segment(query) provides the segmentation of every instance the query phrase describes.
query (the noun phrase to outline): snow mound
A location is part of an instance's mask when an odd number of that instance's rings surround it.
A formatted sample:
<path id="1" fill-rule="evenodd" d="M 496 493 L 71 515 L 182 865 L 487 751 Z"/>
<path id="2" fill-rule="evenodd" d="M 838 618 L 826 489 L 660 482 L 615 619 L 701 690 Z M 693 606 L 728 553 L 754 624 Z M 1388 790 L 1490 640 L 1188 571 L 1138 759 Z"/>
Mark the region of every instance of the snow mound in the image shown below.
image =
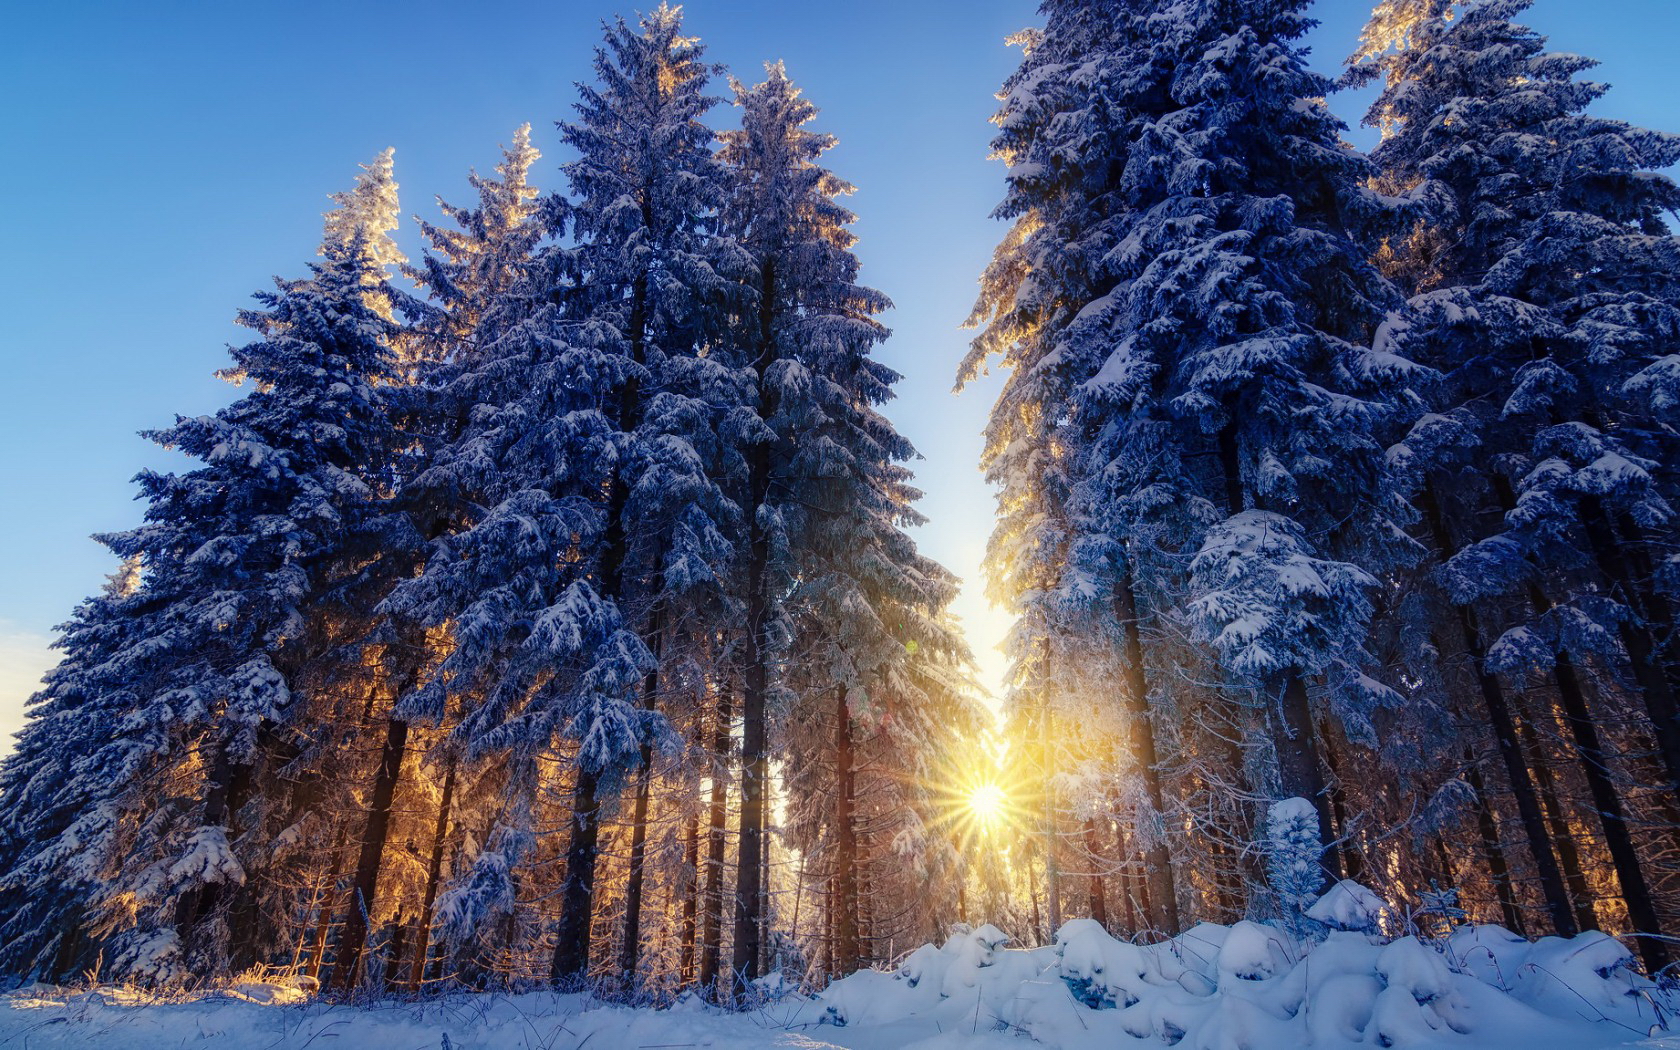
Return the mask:
<path id="1" fill-rule="evenodd" d="M 1090 918 L 1064 924 L 1048 948 L 1013 950 L 997 927 L 957 928 L 943 946 L 925 945 L 909 954 L 895 972 L 865 971 L 836 982 L 812 1000 L 799 1021 L 876 1031 L 937 1030 L 937 1046 L 982 1046 L 950 1037 L 1005 1032 L 1062 1050 L 1095 1050 L 1100 1047 L 1169 1046 L 1190 1050 L 1275 1050 L 1286 1047 L 1344 1048 L 1367 1047 L 1561 1050 L 1626 1045 L 1667 1033 L 1655 986 L 1636 972 L 1628 949 L 1601 932 L 1531 943 L 1499 928 L 1467 926 L 1439 943 L 1406 936 L 1391 940 L 1366 932 L 1388 910 L 1380 898 L 1358 884 L 1342 883 L 1326 894 L 1314 919 L 1336 928 L 1316 939 L 1263 923 L 1201 924 L 1170 940 L 1147 945 L 1118 940 Z M 936 1042 L 893 1044 L 932 1050 Z M 1667 1040 L 1642 1045 L 1680 1048 Z"/>
<path id="2" fill-rule="evenodd" d="M 1378 929 L 1388 909 L 1387 903 L 1369 889 L 1351 880 L 1340 880 L 1305 912 L 1308 918 L 1342 930 L 1372 931 Z"/>
<path id="3" fill-rule="evenodd" d="M 809 996 L 764 983 L 765 1005 L 747 1013 L 723 1010 L 690 996 L 663 1010 L 612 1005 L 579 994 L 460 994 L 349 1005 L 324 1001 L 307 979 L 253 976 L 215 989 L 162 996 L 136 988 L 104 987 L 82 992 L 37 985 L 0 998 L 0 1045 L 49 1050 L 176 1050 L 185 1045 L 214 1045 L 219 1050 L 279 1050 L 334 1046 L 371 1050 L 639 1050 L 658 1047 L 721 1050 L 1160 1050 L 1366 1050 L 1377 1047 L 1411 1050 L 1680 1050 L 1680 1032 L 1663 1028 L 1659 990 L 1633 970 L 1627 949 L 1602 933 L 1529 942 L 1497 927 L 1463 927 L 1437 942 L 1341 929 L 1310 937 L 1261 923 L 1200 924 L 1170 940 L 1143 945 L 1117 939 L 1093 920 L 1077 919 L 1062 925 L 1051 946 L 1016 950 L 997 926 L 957 927 L 944 944 L 918 947 L 895 970 L 864 970 Z"/>

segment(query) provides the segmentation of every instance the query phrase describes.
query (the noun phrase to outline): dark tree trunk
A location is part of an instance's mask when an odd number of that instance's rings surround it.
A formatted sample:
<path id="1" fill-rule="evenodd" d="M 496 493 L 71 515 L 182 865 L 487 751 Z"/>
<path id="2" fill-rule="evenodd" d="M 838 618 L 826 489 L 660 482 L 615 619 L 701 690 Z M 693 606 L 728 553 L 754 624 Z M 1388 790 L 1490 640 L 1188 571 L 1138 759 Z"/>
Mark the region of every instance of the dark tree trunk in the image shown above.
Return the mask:
<path id="1" fill-rule="evenodd" d="M 1665 598 L 1652 588 L 1645 587 L 1637 576 L 1602 507 L 1596 500 L 1587 500 L 1583 508 L 1588 537 L 1600 568 L 1613 588 L 1618 588 L 1635 616 L 1618 623 L 1619 636 L 1627 652 L 1634 678 L 1647 708 L 1672 791 L 1680 794 L 1680 710 L 1669 675 L 1672 668 L 1665 667 L 1649 629 L 1655 615 L 1663 617 L 1655 622 L 1672 633 L 1674 626 L 1673 614 Z"/>
<path id="2" fill-rule="evenodd" d="M 1599 930 L 1594 904 L 1594 897 L 1585 877 L 1577 844 L 1559 799 L 1551 766 L 1551 759 L 1544 749 L 1544 743 L 1527 718 L 1517 718 L 1517 728 L 1520 741 L 1529 757 L 1542 807 L 1574 907 L 1576 920 L 1582 930 Z"/>
<path id="3" fill-rule="evenodd" d="M 570 830 L 561 895 L 561 911 L 551 969 L 551 979 L 558 987 L 569 988 L 579 986 L 587 979 L 590 965 L 595 876 L 599 857 L 600 811 L 598 774 L 579 767 L 574 784 Z"/>
<path id="4" fill-rule="evenodd" d="M 639 965 L 641 922 L 645 880 L 644 869 L 653 759 L 652 744 L 644 742 L 640 751 L 640 764 L 633 806 L 629 862 L 625 898 L 625 920 L 619 956 L 619 974 L 625 988 L 630 989 L 636 985 Z M 657 665 L 645 678 L 643 707 L 653 712 L 658 706 L 659 672 Z M 662 651 L 663 609 L 656 609 L 651 619 L 650 637 L 657 658 Z"/>
<path id="5" fill-rule="evenodd" d="M 434 834 L 434 840 L 427 871 L 427 879 L 418 920 L 418 931 L 409 977 L 409 991 L 418 992 L 423 984 L 433 922 L 435 902 L 440 884 L 442 865 L 446 848 L 448 823 L 452 806 L 457 774 L 456 758 L 452 753 L 447 761 L 446 771 Z"/>
<path id="6" fill-rule="evenodd" d="M 387 963 L 383 977 L 383 983 L 387 989 L 394 990 L 402 983 L 399 974 L 400 964 L 406 948 L 410 922 L 406 915 L 399 913 L 391 927 L 387 953 Z"/>
<path id="7" fill-rule="evenodd" d="M 1535 865 L 1554 931 L 1567 937 L 1578 932 L 1562 874 L 1543 819 L 1533 780 L 1520 748 L 1511 707 L 1498 677 L 1487 669 L 1480 630 L 1468 606 L 1455 605 L 1464 650 L 1472 664 L 1499 755 L 1518 810 L 1519 819 Z M 1432 488 L 1426 489 L 1422 503 L 1442 562 L 1457 548 Z"/>
<path id="8" fill-rule="evenodd" d="M 1508 862 L 1505 856 L 1499 836 L 1498 825 L 1493 813 L 1484 780 L 1473 757 L 1468 756 L 1467 780 L 1478 798 L 1477 811 L 1478 828 L 1504 926 L 1519 935 L 1525 932 L 1521 909 L 1516 899 Z"/>
<path id="9" fill-rule="evenodd" d="M 1569 726 L 1622 890 L 1634 933 L 1661 935 L 1662 927 L 1651 891 L 1635 848 L 1621 798 L 1612 780 L 1596 723 L 1587 707 L 1573 663 L 1567 655 L 1559 655 L 1556 666 L 1560 696 Z M 1650 973 L 1655 973 L 1669 963 L 1671 956 L 1666 943 L 1655 936 L 1639 937 L 1640 953 Z"/>
<path id="10" fill-rule="evenodd" d="M 1281 679 L 1281 694 L 1273 713 L 1279 721 L 1272 735 L 1278 755 L 1281 792 L 1283 796 L 1308 799 L 1314 805 L 1320 827 L 1321 861 L 1335 879 L 1341 879 L 1343 867 L 1336 837 L 1336 823 L 1320 761 L 1315 724 L 1305 680 L 1298 670 L 1292 669 Z"/>
<path id="11" fill-rule="evenodd" d="M 1095 818 L 1087 821 L 1085 831 L 1085 844 L 1092 870 L 1089 879 L 1089 907 L 1090 917 L 1107 930 L 1109 923 L 1104 880 L 1101 868 L 1101 848 Z"/>
<path id="12" fill-rule="evenodd" d="M 834 828 L 835 884 L 835 927 L 834 970 L 842 976 L 858 970 L 860 955 L 858 906 L 857 838 L 855 824 L 855 764 L 854 747 L 846 688 L 842 686 L 836 690 L 835 764 L 836 771 Z"/>
<path id="13" fill-rule="evenodd" d="M 766 748 L 769 641 L 765 633 L 770 612 L 769 535 L 760 511 L 768 498 L 772 466 L 772 446 L 764 441 L 755 442 L 747 452 L 749 550 L 746 622 L 742 641 L 743 727 L 742 780 L 737 885 L 733 928 L 732 995 L 743 1000 L 751 982 L 759 975 L 763 880 L 762 872 L 768 763 Z M 774 413 L 774 395 L 765 378 L 776 358 L 775 325 L 777 299 L 775 260 L 766 258 L 761 267 L 758 356 L 754 364 L 758 379 L 758 415 L 768 420 Z"/>
<path id="14" fill-rule="evenodd" d="M 1334 831 L 1338 847 L 1336 852 L 1340 860 L 1340 877 L 1357 881 L 1364 877 L 1364 855 L 1362 850 L 1355 848 L 1353 840 L 1353 831 L 1347 810 L 1346 795 L 1343 785 L 1337 747 L 1328 732 L 1325 736 L 1324 754 L 1330 771 L 1331 781 L 1328 797 L 1335 824 Z"/>
<path id="15" fill-rule="evenodd" d="M 1493 674 L 1485 669 L 1478 644 L 1471 656 L 1475 662 L 1490 725 L 1516 803 L 1521 824 L 1535 862 L 1549 916 L 1556 932 L 1567 937 L 1578 932 L 1560 869 L 1544 824 L 1533 782 L 1517 741 L 1513 717 L 1503 692 Z M 1478 641 L 1467 610 L 1460 608 L 1468 645 Z"/>
<path id="16" fill-rule="evenodd" d="M 699 984 L 706 994 L 716 994 L 721 953 L 727 838 L 727 780 L 731 757 L 730 725 L 732 718 L 732 705 L 727 687 L 719 685 L 717 695 L 713 742 L 714 766 L 711 791 L 706 871 L 707 875 L 703 909 L 699 971 Z"/>
<path id="17" fill-rule="evenodd" d="M 369 929 L 369 917 L 376 900 L 377 882 L 390 825 L 391 807 L 405 753 L 409 726 L 407 722 L 392 717 L 387 723 L 387 732 L 375 781 L 360 846 L 356 871 L 342 915 L 340 939 L 331 983 L 343 991 L 353 988 L 360 977 Z"/>

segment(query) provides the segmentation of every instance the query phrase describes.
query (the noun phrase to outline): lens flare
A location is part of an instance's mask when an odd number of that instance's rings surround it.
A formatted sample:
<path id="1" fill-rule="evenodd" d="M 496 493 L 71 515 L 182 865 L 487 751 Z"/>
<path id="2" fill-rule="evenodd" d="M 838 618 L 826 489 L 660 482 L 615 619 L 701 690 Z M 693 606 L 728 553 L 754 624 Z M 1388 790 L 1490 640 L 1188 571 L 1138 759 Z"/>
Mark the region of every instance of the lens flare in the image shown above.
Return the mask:
<path id="1" fill-rule="evenodd" d="M 1000 823 L 1008 808 L 1008 799 L 1002 788 L 994 783 L 987 782 L 977 785 L 971 789 L 967 801 L 967 807 L 973 819 L 978 823 L 989 826 Z"/>

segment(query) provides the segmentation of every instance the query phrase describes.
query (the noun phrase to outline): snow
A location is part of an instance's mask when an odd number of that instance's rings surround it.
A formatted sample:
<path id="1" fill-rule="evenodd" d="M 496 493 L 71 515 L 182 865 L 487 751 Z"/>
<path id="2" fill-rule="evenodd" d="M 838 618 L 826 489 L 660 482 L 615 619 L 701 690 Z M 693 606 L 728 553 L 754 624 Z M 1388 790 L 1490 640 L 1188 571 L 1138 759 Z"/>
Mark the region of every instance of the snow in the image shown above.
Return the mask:
<path id="1" fill-rule="evenodd" d="M 1352 880 L 1340 880 L 1306 911 L 1308 918 L 1346 930 L 1371 930 L 1379 927 L 1388 905 L 1372 891 Z"/>
<path id="2" fill-rule="evenodd" d="M 783 991 L 754 1012 L 728 1013 L 686 996 L 668 1009 L 635 1008 L 559 993 L 470 994 L 350 1004 L 323 1001 L 308 978 L 243 979 L 213 991 L 165 997 L 112 986 L 77 991 L 35 985 L 0 998 L 0 1045 L 155 1050 L 212 1042 L 220 1050 L 317 1046 L 380 1050 L 635 1050 L 714 1047 L 735 1050 L 990 1050 L 1036 1046 L 1067 1050 L 1178 1046 L 1187 1050 L 1400 1047 L 1416 1050 L 1594 1050 L 1613 1047 L 1680 1050 L 1680 1034 L 1662 1029 L 1661 993 L 1631 969 L 1628 949 L 1602 932 L 1530 942 L 1497 927 L 1465 926 L 1438 942 L 1337 930 L 1314 940 L 1262 923 L 1200 924 L 1174 939 L 1146 946 L 1117 940 L 1091 919 L 1066 922 L 1050 946 L 1013 950 L 997 926 L 957 927 L 943 945 L 918 947 L 894 971 L 863 970 L 812 996 Z M 1371 891 L 1344 882 L 1325 896 L 1349 919 L 1371 914 Z"/>

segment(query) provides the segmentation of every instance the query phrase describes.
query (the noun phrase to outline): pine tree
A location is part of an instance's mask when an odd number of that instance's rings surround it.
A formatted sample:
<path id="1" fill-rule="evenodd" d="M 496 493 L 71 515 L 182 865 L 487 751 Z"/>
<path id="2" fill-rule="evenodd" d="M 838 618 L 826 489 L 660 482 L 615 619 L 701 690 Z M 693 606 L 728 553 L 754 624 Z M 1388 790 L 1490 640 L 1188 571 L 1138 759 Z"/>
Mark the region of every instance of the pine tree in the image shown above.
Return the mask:
<path id="1" fill-rule="evenodd" d="M 969 373 L 997 352 L 1015 369 L 995 416 L 989 470 L 1006 486 L 992 572 L 1045 609 L 1019 629 L 1060 646 L 1055 607 L 1102 607 L 1099 623 L 1129 680 L 1141 645 L 1124 644 L 1140 620 L 1162 639 L 1151 647 L 1164 683 L 1216 674 L 1230 714 L 1208 716 L 1205 692 L 1161 696 L 1187 727 L 1214 716 L 1270 754 L 1249 771 L 1261 795 L 1314 799 L 1327 840 L 1333 827 L 1317 724 L 1327 714 L 1356 742 L 1376 745 L 1375 713 L 1398 697 L 1368 677 L 1364 640 L 1377 575 L 1413 555 L 1401 526 L 1408 511 L 1385 483 L 1375 426 L 1408 397 L 1409 363 L 1370 352 L 1367 339 L 1393 293 L 1366 261 L 1361 235 L 1381 205 L 1362 185 L 1366 164 L 1337 141 L 1339 125 L 1319 101 L 1329 85 L 1308 71 L 1296 42 L 1307 28 L 1303 4 L 1208 3 L 1052 6 L 1000 114 L 1000 152 L 1012 166 L 1004 217 L 1019 217 L 989 273 L 978 316 L 993 320 L 970 356 Z"/>
<path id="2" fill-rule="evenodd" d="M 599 552 L 592 575 L 597 592 L 656 653 L 688 609 L 717 599 L 723 564 L 734 552 L 725 534 L 738 511 L 717 483 L 730 469 L 731 446 L 723 420 L 742 397 L 726 360 L 707 352 L 720 344 L 732 287 L 726 276 L 739 255 L 710 229 L 723 194 L 710 131 L 701 120 L 717 100 L 705 93 L 712 72 L 696 39 L 683 37 L 680 10 L 662 4 L 633 28 L 621 20 L 606 25 L 606 42 L 594 61 L 599 87 L 580 86 L 579 120 L 561 125 L 562 137 L 579 155 L 565 167 L 573 198 L 576 280 L 571 307 L 585 323 L 579 334 L 602 355 L 600 415 L 613 432 Z M 585 739 L 610 745 L 599 751 L 587 749 L 574 783 L 571 832 L 552 976 L 565 982 L 588 972 L 602 789 L 650 759 L 645 732 L 621 756 L 620 730 L 603 719 Z M 645 660 L 640 704 L 651 726 L 659 689 L 656 662 Z"/>
<path id="3" fill-rule="evenodd" d="M 205 464 L 185 475 L 144 472 L 137 478 L 148 504 L 145 526 L 101 539 L 129 565 L 122 644 L 89 662 L 82 646 L 104 647 L 98 630 L 67 635 L 69 676 L 63 685 L 112 713 L 104 736 L 82 760 L 108 784 L 79 788 L 78 813 L 52 858 L 36 858 L 35 871 L 57 873 L 89 891 L 81 906 L 95 935 L 112 938 L 105 959 L 114 972 L 155 979 L 228 968 L 230 897 L 266 857 L 261 822 L 242 816 L 267 741 L 297 710 L 290 676 L 319 656 L 311 623 L 339 606 L 359 562 L 393 538 L 385 507 L 394 441 L 379 387 L 393 368 L 393 304 L 400 301 L 377 260 L 387 252 L 382 203 L 393 193 L 388 152 L 368 169 L 327 220 L 322 262 L 304 280 L 282 281 L 239 319 L 260 338 L 234 351 L 234 364 L 220 375 L 256 389 L 216 415 L 181 419 L 150 437 Z M 120 600 L 115 592 L 88 609 Z"/>
<path id="4" fill-rule="evenodd" d="M 1479 650 L 1469 608 L 1501 608 L 1504 633 L 1479 653 L 1486 678 L 1500 672 L 1543 672 L 1556 685 L 1634 922 L 1654 930 L 1656 915 L 1582 681 L 1582 670 L 1599 661 L 1628 668 L 1643 700 L 1671 779 L 1680 784 L 1680 711 L 1675 704 L 1674 659 L 1660 644 L 1673 619 L 1658 568 L 1673 531 L 1673 438 L 1662 421 L 1680 318 L 1680 246 L 1662 220 L 1680 199 L 1680 188 L 1650 171 L 1680 160 L 1680 139 L 1588 115 L 1584 111 L 1606 88 L 1576 79 L 1592 61 L 1546 51 L 1545 39 L 1514 21 L 1530 4 L 1501 0 L 1462 6 L 1416 0 L 1389 0 L 1374 13 L 1352 75 L 1386 85 L 1368 120 L 1385 128 L 1385 140 L 1374 155 L 1391 192 L 1406 193 L 1421 216 L 1413 232 L 1389 246 L 1387 261 L 1416 294 L 1388 328 L 1389 344 L 1443 374 L 1428 414 L 1419 417 L 1397 450 L 1410 464 L 1444 561 L 1439 577 Z M 1517 758 L 1514 731 L 1494 718 L 1559 929 L 1575 925 L 1533 784 Z M 1665 959 L 1659 941 L 1641 942 L 1649 965 Z"/>

